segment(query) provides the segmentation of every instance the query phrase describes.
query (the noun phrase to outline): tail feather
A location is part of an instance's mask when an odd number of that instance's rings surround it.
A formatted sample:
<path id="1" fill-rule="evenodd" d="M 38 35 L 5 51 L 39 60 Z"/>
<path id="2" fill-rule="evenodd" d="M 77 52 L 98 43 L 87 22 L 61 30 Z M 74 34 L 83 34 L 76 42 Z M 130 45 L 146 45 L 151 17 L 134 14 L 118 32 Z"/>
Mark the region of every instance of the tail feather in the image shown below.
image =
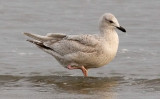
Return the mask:
<path id="1" fill-rule="evenodd" d="M 42 42 L 35 40 L 30 40 L 28 39 L 26 40 L 36 45 L 40 48 L 43 49 L 52 50 L 54 50 L 49 47 L 45 46 Z"/>
<path id="2" fill-rule="evenodd" d="M 52 39 L 52 37 L 42 36 L 37 34 L 27 33 L 25 32 L 24 34 L 27 36 L 39 41 L 44 42 Z"/>
<path id="3" fill-rule="evenodd" d="M 38 45 L 42 43 L 42 42 L 36 40 L 32 40 L 28 39 L 25 41 L 27 41 L 34 44 Z"/>

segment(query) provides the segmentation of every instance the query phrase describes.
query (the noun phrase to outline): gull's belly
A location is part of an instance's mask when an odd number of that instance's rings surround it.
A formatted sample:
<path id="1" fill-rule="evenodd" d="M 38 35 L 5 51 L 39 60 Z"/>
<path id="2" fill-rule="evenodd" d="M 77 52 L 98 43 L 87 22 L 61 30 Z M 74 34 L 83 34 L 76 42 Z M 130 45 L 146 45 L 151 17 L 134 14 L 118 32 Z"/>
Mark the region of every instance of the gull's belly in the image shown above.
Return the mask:
<path id="1" fill-rule="evenodd" d="M 103 66 L 107 64 L 114 59 L 114 58 L 116 54 L 112 55 L 114 54 L 110 55 L 112 54 L 108 55 L 101 55 L 98 57 L 93 57 L 91 62 L 90 60 L 90 63 L 89 63 L 84 67 L 89 68 L 97 68 Z"/>
<path id="2" fill-rule="evenodd" d="M 113 49 L 109 48 L 102 48 L 98 51 L 97 51 L 90 53 L 81 52 L 70 54 L 67 55 L 60 59 L 56 59 L 65 67 L 67 67 L 69 65 L 78 67 L 83 66 L 86 68 L 97 68 L 103 66 L 107 64 L 114 59 L 115 55 L 116 57 L 117 49 L 119 47 L 117 47 Z"/>

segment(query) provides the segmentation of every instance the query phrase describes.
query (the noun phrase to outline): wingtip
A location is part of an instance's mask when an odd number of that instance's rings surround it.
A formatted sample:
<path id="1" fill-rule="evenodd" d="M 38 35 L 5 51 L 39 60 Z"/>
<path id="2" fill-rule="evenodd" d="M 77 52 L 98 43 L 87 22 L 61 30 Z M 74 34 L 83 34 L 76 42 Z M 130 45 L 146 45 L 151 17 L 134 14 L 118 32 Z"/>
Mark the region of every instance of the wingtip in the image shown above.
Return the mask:
<path id="1" fill-rule="evenodd" d="M 30 41 L 28 42 L 32 41 L 28 39 L 25 41 Z"/>
<path id="2" fill-rule="evenodd" d="M 23 34 L 28 36 L 30 33 L 24 32 L 23 33 Z"/>
<path id="3" fill-rule="evenodd" d="M 29 39 L 25 40 L 29 42 L 31 43 L 34 43 L 34 41 Z"/>
<path id="4" fill-rule="evenodd" d="M 42 43 L 36 40 L 27 39 L 26 41 L 27 41 L 34 44 L 39 44 Z"/>

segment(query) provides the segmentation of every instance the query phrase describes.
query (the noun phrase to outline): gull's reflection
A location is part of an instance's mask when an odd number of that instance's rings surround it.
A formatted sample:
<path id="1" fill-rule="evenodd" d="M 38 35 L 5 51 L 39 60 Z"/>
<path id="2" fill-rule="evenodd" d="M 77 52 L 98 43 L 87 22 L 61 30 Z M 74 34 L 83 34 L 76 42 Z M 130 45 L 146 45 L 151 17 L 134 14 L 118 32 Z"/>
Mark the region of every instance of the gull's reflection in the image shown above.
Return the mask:
<path id="1" fill-rule="evenodd" d="M 67 76 L 36 76 L 29 79 L 32 80 L 35 84 L 39 83 L 39 86 L 41 82 L 42 83 L 48 85 L 52 85 L 49 87 L 51 87 L 55 90 L 59 92 L 68 93 L 85 94 L 89 95 L 92 94 L 103 94 L 104 96 L 108 94 L 113 95 L 114 91 L 114 89 L 117 85 L 118 84 L 117 82 L 122 78 L 120 77 L 79 77 L 75 76 L 77 77 Z"/>

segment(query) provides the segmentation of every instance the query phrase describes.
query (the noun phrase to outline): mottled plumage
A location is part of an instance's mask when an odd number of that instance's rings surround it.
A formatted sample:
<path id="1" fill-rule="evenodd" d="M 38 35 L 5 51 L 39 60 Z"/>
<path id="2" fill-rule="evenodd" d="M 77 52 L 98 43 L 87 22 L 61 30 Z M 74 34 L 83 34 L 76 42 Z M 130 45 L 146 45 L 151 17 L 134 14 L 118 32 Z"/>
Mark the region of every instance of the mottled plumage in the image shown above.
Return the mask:
<path id="1" fill-rule="evenodd" d="M 124 32 L 126 32 L 125 29 L 120 26 L 117 20 L 112 14 L 108 13 L 105 13 L 100 19 L 99 25 L 100 33 L 99 35 L 81 34 L 83 35 L 68 35 L 60 33 L 49 33 L 45 36 L 29 33 L 23 33 L 26 35 L 34 39 L 35 40 L 27 40 L 35 44 L 44 51 L 50 54 L 57 59 L 58 62 L 65 67 L 71 69 L 82 69 L 83 73 L 84 73 L 82 66 L 86 69 L 86 73 L 87 71 L 87 69 L 92 68 L 97 68 L 109 63 L 115 56 L 117 52 L 119 41 L 118 36 L 115 30 L 116 27 Z M 86 76 L 88 75 L 86 74 L 86 75 L 84 74 Z"/>

